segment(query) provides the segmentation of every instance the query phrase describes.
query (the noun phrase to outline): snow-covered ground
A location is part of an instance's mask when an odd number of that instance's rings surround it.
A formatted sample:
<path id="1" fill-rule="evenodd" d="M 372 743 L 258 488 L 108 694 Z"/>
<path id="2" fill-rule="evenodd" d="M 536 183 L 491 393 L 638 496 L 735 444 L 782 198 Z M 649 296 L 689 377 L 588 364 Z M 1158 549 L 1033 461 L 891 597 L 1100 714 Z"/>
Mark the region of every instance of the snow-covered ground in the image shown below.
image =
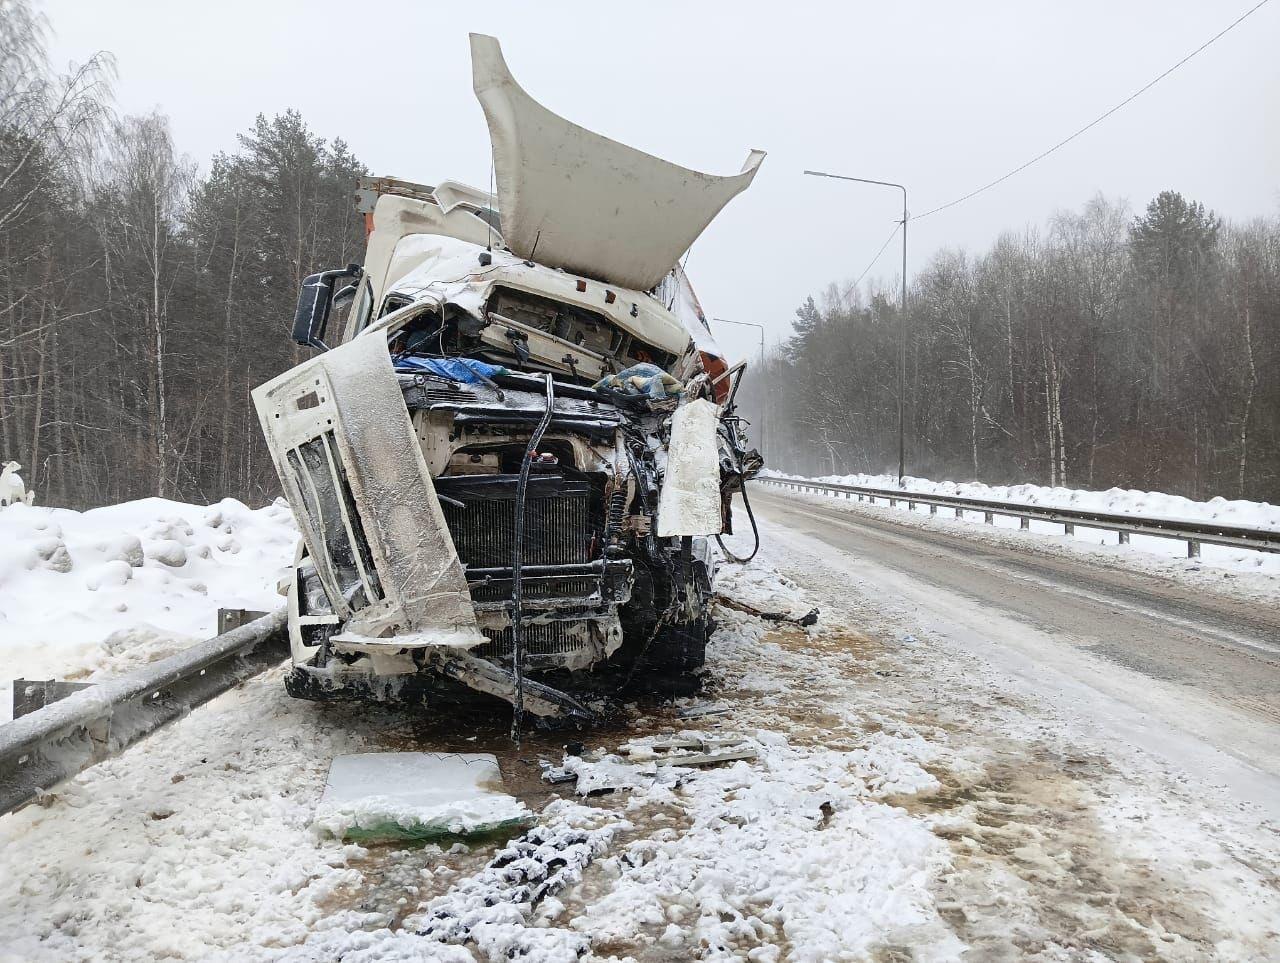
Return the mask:
<path id="1" fill-rule="evenodd" d="M 83 680 L 96 672 L 115 675 L 214 634 L 219 607 L 271 610 L 283 603 L 275 588 L 291 562 L 297 538 L 290 511 L 283 501 L 255 510 L 231 498 L 207 507 L 151 498 L 82 512 L 20 505 L 0 509 L 0 652 L 5 668 L 0 674 L 0 720 L 10 718 L 12 678 Z"/>
<path id="2" fill-rule="evenodd" d="M 818 625 L 803 631 L 724 608 L 709 652 L 708 693 L 675 702 L 638 701 L 629 724 L 583 734 L 531 734 L 519 751 L 505 742 L 505 718 L 478 726 L 448 718 L 422 721 L 390 709 L 312 705 L 287 698 L 278 668 L 233 690 L 119 757 L 80 775 L 46 804 L 0 818 L 0 960 L 262 959 L 371 961 L 528 959 L 614 961 L 728 960 L 955 960 L 969 947 L 975 960 L 1278 959 L 1280 852 L 1275 829 L 1195 776 L 1147 757 L 1064 705 L 1047 705 L 988 663 L 923 634 L 850 583 L 839 562 L 772 538 L 748 567 L 725 566 L 719 588 L 730 598 L 771 610 L 824 610 Z M 329 762 L 338 753 L 408 749 L 494 752 L 509 791 L 536 813 L 541 832 L 565 844 L 567 887 L 528 910 L 497 897 L 520 889 L 486 864 L 502 845 L 345 845 L 313 825 Z M 616 793 L 585 798 L 537 779 L 539 758 L 561 764 L 565 740 L 582 737 L 600 761 L 577 764 L 582 771 L 622 765 L 610 756 L 626 743 L 680 730 L 743 737 L 758 757 L 665 779 L 640 770 Z M 234 510 L 233 534 L 260 565 L 202 574 L 208 595 L 187 588 L 180 599 L 215 607 L 214 591 L 245 605 L 264 605 L 293 544 L 285 512 Z M 144 565 L 118 590 L 133 612 L 154 622 L 176 606 L 171 572 L 147 565 L 145 543 L 159 523 L 132 508 L 121 525 L 143 541 Z M 102 638 L 124 625 L 97 623 L 98 592 L 55 581 L 67 664 L 93 665 L 93 644 L 64 637 L 73 627 Z M 84 576 L 106 563 L 103 527 L 71 535 L 88 515 L 58 520 L 73 558 L 83 544 Z M 206 540 L 200 525 L 214 509 L 156 508 L 186 518 L 189 557 Z M 32 626 L 34 600 L 6 588 L 0 609 Z M 681 719 L 675 709 L 711 699 L 730 708 L 728 713 Z M 41 559 L 43 532 L 28 525 L 20 540 Z M 19 566 L 19 580 L 73 575 Z M 16 649 L 8 632 L 0 636 L 0 659 Z M 162 625 L 199 635 L 205 623 Z"/>
<path id="3" fill-rule="evenodd" d="M 1114 488 L 1104 492 L 1031 485 L 997 486 L 907 477 L 903 480 L 907 491 L 1031 505 L 1046 508 L 1064 508 L 1135 515 L 1139 517 L 1218 522 L 1280 532 L 1280 507 L 1263 502 L 1217 498 L 1199 502 L 1179 496 Z M 1052 537 L 1062 545 L 1075 545 L 1087 550 L 1103 546 L 1114 550 L 1111 554 L 1129 559 L 1137 565 L 1148 565 L 1150 555 L 1160 559 L 1186 559 L 1186 544 L 1183 540 L 1133 534 L 1128 544 L 1120 544 L 1118 533 L 1077 525 L 1072 535 L 1063 535 L 1063 525 L 1031 519 L 1029 531 L 1035 535 Z M 1280 583 L 1280 554 L 1214 545 L 1202 545 L 1200 557 L 1189 564 L 1209 566 L 1262 577 L 1266 581 Z M 765 471 L 762 477 L 888 489 L 897 489 L 897 476 L 860 474 L 808 477 Z M 1019 531 L 1020 522 L 1016 516 L 997 516 L 986 526 L 981 512 L 967 512 L 957 523 L 976 534 L 983 528 Z M 916 505 L 915 514 L 929 515 L 928 506 Z M 950 511 L 937 516 L 945 523 L 951 521 Z M 899 502 L 898 509 L 905 513 L 909 510 L 905 502 Z"/>

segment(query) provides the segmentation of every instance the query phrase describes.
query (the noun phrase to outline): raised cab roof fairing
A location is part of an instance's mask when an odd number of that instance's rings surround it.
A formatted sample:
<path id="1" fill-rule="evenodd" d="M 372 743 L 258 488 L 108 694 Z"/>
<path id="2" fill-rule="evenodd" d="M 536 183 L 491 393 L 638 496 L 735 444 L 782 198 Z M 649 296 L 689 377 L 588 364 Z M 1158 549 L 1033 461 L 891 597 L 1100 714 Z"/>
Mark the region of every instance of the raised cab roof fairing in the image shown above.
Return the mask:
<path id="1" fill-rule="evenodd" d="M 531 98 L 511 76 L 496 38 L 472 33 L 473 84 L 489 125 L 504 243 L 518 256 L 643 292 L 656 286 L 727 202 L 750 184 L 765 154 L 753 149 L 739 174 L 721 177 L 687 169 L 606 138 L 556 115 Z"/>

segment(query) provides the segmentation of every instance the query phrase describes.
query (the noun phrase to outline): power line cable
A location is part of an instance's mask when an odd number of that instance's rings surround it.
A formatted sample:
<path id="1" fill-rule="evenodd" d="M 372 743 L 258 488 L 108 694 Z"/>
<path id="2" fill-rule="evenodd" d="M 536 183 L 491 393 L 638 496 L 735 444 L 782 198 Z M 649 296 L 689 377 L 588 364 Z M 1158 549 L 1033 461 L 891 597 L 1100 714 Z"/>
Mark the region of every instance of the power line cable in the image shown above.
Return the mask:
<path id="1" fill-rule="evenodd" d="M 883 254 L 885 250 L 901 228 L 901 222 L 898 223 L 882 245 L 871 261 L 855 281 L 853 285 L 856 288 Z"/>
<path id="2" fill-rule="evenodd" d="M 1125 99 L 1070 135 L 1019 166 L 990 182 L 958 198 L 918 215 L 913 215 L 912 220 L 918 220 L 957 205 L 986 191 L 1019 173 L 1058 150 L 1118 111 L 1202 52 L 1268 3 L 1271 0 L 1261 0 L 1226 27 Z"/>

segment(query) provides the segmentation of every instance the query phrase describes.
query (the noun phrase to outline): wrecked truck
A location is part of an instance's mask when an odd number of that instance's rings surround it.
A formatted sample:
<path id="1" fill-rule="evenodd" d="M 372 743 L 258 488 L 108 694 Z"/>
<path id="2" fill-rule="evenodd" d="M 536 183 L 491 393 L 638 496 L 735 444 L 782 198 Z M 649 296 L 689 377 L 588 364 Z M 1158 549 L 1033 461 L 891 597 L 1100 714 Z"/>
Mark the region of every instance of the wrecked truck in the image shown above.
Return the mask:
<path id="1" fill-rule="evenodd" d="M 740 173 L 722 177 L 691 172 L 565 121 L 533 100 L 512 78 L 495 38 L 472 35 L 473 85 L 490 129 L 496 195 L 447 180 L 431 187 L 389 178 L 363 178 L 356 196 L 368 232 L 364 262 L 308 276 L 300 294 L 293 339 L 320 352 L 252 392 L 262 428 L 302 537 L 287 596 L 292 663 L 285 685 L 295 697 L 412 702 L 485 693 L 539 717 L 591 718 L 593 700 L 638 670 L 680 676 L 702 665 L 708 636 L 714 564 L 709 538 L 731 531 L 730 499 L 761 466 L 732 404 L 743 366 L 727 367 L 678 260 L 726 203 L 750 184 L 764 155 L 753 150 Z M 343 324 L 334 310 L 348 304 Z"/>

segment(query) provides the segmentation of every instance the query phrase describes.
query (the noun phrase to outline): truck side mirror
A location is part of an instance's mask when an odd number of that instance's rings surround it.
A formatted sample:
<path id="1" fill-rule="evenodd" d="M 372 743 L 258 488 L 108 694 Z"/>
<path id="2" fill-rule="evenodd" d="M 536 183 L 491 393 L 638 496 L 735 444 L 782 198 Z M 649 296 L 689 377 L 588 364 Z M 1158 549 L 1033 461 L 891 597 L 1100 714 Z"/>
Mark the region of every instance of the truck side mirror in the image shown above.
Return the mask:
<path id="1" fill-rule="evenodd" d="M 350 263 L 346 268 L 315 273 L 305 278 L 300 289 L 292 333 L 292 340 L 299 345 L 328 350 L 328 346 L 324 340 L 330 310 L 335 302 L 334 285 L 337 280 L 344 278 L 359 278 L 363 272 L 362 266 Z M 350 289 L 354 294 L 354 284 L 339 293 L 339 299 Z"/>
<path id="2" fill-rule="evenodd" d="M 340 307 L 353 299 L 358 294 L 358 286 L 355 284 L 348 284 L 341 288 L 333 295 L 331 307 Z"/>

